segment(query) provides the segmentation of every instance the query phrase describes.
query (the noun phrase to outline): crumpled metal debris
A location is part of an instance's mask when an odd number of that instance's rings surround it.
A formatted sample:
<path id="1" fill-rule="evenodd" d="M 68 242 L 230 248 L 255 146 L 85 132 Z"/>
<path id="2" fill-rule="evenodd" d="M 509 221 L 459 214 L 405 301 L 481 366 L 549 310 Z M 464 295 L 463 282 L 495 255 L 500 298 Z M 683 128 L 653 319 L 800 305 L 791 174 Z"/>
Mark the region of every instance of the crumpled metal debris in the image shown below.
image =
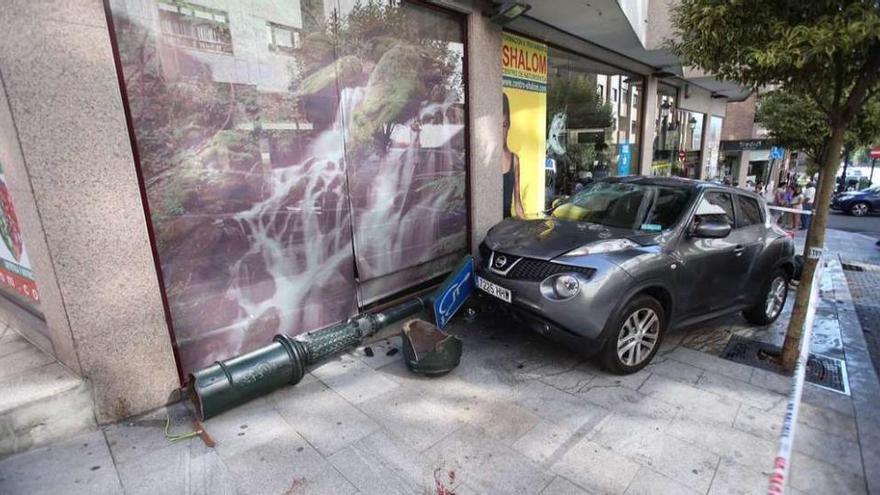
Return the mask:
<path id="1" fill-rule="evenodd" d="M 428 375 L 439 375 L 447 373 L 453 369 L 459 364 L 462 352 L 462 341 L 457 337 L 444 332 L 431 323 L 414 318 L 404 325 L 402 337 L 404 358 L 409 369 L 413 372 Z"/>

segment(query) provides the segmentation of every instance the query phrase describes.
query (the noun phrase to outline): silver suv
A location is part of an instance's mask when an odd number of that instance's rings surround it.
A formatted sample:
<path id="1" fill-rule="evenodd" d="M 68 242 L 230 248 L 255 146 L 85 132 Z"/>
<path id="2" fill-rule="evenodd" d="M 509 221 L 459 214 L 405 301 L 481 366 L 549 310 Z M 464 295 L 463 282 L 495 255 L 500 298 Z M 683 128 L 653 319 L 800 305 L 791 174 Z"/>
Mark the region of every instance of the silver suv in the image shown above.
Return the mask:
<path id="1" fill-rule="evenodd" d="M 477 271 L 477 286 L 540 332 L 586 354 L 598 353 L 604 368 L 619 374 L 634 373 L 649 363 L 657 351 L 668 327 L 683 326 L 739 311 L 752 323 L 766 326 L 777 319 L 786 301 L 788 284 L 794 270 L 794 241 L 772 222 L 763 198 L 748 191 L 687 179 L 647 177 L 623 177 L 597 181 L 550 211 L 546 218 L 533 220 L 507 219 L 492 228 L 481 245 Z"/>

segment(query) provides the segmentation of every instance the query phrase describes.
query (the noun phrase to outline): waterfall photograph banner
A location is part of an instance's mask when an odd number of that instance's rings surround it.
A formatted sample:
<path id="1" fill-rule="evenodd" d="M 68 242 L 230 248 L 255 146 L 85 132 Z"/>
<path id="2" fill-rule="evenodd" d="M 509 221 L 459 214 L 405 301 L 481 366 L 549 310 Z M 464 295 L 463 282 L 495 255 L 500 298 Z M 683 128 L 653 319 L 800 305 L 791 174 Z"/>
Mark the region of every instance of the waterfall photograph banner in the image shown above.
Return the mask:
<path id="1" fill-rule="evenodd" d="M 399 1 L 379 0 L 305 2 L 297 0 L 257 0 L 249 2 L 158 0 L 109 0 L 109 9 L 141 170 L 178 356 L 184 373 L 267 344 L 278 333 L 293 335 L 330 326 L 362 311 L 364 307 L 448 273 L 467 248 L 464 58 L 464 33 L 461 15 Z"/>
<path id="2" fill-rule="evenodd" d="M 508 33 L 503 33 L 502 56 L 503 81 L 504 147 L 502 166 L 504 189 L 504 216 L 538 217 L 545 207 L 545 156 L 547 101 L 547 73 L 548 50 L 546 45 Z"/>

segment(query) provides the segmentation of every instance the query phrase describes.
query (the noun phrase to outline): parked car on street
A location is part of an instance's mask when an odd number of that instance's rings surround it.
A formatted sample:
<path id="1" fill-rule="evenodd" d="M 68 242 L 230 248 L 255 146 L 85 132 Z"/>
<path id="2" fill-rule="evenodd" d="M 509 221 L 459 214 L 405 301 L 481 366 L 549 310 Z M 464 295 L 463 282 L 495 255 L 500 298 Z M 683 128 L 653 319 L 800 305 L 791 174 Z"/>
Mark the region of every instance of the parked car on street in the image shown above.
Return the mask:
<path id="1" fill-rule="evenodd" d="M 621 177 L 598 180 L 548 212 L 546 219 L 507 219 L 492 228 L 481 245 L 477 269 L 477 287 L 496 298 L 501 308 L 515 314 L 540 333 L 563 342 L 585 355 L 598 353 L 604 367 L 617 374 L 633 373 L 648 364 L 655 355 L 667 330 L 739 311 L 752 323 L 766 326 L 777 319 L 786 301 L 788 285 L 795 267 L 793 240 L 772 222 L 763 198 L 752 192 L 721 185 L 687 179 L 648 177 Z"/>
<path id="2" fill-rule="evenodd" d="M 832 209 L 842 211 L 859 217 L 867 215 L 874 212 L 880 211 L 880 186 L 868 188 L 860 191 L 848 191 L 834 195 L 831 206 Z"/>

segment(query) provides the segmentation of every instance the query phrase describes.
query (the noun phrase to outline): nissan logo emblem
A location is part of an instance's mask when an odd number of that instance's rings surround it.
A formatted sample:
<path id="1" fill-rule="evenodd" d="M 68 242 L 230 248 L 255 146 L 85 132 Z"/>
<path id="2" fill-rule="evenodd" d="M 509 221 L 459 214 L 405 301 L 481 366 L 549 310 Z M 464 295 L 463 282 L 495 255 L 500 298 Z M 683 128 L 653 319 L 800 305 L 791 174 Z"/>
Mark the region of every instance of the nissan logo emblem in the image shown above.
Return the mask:
<path id="1" fill-rule="evenodd" d="M 495 258 L 495 259 L 494 263 L 496 267 L 496 268 L 500 268 L 506 265 L 507 261 L 506 257 L 502 255 Z"/>

